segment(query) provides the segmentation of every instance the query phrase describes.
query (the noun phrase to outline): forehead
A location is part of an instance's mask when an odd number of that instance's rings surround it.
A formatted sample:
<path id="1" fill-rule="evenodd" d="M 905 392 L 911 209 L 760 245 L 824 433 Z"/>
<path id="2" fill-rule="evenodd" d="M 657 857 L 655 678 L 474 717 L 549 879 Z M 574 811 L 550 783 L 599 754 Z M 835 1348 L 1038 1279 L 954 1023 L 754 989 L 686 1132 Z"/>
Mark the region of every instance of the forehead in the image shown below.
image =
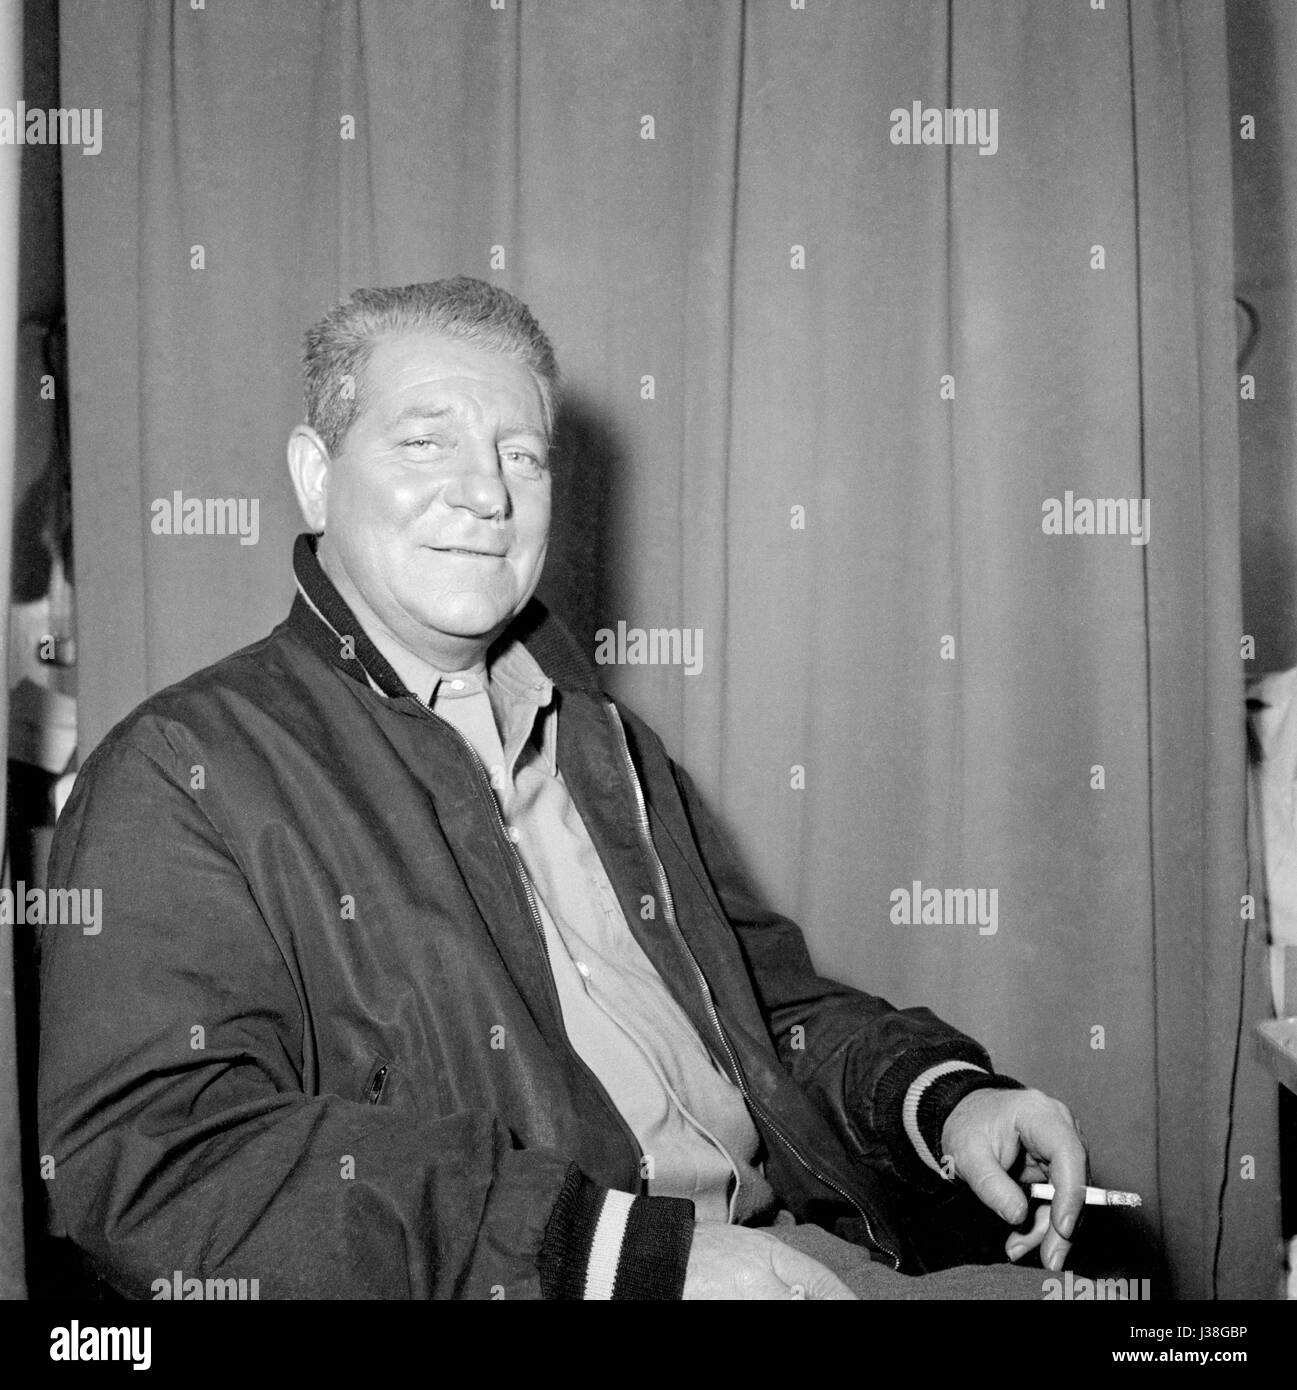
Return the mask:
<path id="1" fill-rule="evenodd" d="M 437 334 L 412 332 L 383 337 L 374 345 L 365 368 L 365 390 L 369 412 L 377 416 L 410 411 L 425 403 L 472 416 L 504 410 L 543 430 L 544 413 L 539 385 L 531 372 L 518 359 Z"/>

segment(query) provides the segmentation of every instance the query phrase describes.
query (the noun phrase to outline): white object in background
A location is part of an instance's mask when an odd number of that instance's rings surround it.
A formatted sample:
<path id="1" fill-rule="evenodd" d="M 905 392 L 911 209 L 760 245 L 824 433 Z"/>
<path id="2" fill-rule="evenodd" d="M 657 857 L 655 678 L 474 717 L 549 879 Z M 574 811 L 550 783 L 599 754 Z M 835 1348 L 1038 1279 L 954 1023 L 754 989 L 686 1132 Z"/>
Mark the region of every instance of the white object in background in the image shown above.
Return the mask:
<path id="1" fill-rule="evenodd" d="M 1261 743 L 1262 763 L 1251 770 L 1259 784 L 1265 870 L 1269 904 L 1271 987 L 1276 1015 L 1297 1014 L 1297 997 L 1285 997 L 1284 946 L 1297 953 L 1297 668 L 1271 674 L 1249 685 L 1248 694 L 1268 706 L 1253 714 L 1253 726 Z"/>
<path id="2" fill-rule="evenodd" d="M 53 790 L 54 813 L 56 819 L 61 816 L 64 807 L 70 795 L 78 773 L 74 770 L 66 773 L 55 783 Z"/>
<path id="3" fill-rule="evenodd" d="M 40 686 L 25 676 L 9 693 L 9 759 L 33 765 L 55 775 L 61 775 L 67 770 L 75 752 L 77 734 L 76 699 L 50 687 Z"/>

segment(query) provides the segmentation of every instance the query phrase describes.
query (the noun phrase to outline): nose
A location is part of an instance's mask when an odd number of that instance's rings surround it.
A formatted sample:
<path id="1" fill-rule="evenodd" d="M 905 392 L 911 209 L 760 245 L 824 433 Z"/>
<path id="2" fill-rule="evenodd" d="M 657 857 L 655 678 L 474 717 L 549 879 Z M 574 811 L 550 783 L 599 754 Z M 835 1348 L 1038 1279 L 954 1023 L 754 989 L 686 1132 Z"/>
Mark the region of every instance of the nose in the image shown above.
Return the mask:
<path id="1" fill-rule="evenodd" d="M 476 440 L 461 442 L 457 466 L 442 496 L 449 506 L 465 509 L 481 519 L 500 520 L 509 515 L 510 499 L 494 444 Z"/>

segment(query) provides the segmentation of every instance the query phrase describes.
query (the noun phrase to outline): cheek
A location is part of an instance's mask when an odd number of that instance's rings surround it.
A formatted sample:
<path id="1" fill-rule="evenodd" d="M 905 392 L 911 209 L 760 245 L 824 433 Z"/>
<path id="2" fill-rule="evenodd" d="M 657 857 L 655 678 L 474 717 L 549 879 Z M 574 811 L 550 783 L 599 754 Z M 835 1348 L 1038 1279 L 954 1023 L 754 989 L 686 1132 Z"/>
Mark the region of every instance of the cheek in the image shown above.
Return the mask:
<path id="1" fill-rule="evenodd" d="M 410 521 L 422 515 L 433 499 L 437 490 L 431 478 L 410 473 L 401 473 L 392 478 L 382 493 L 383 508 L 385 515 L 398 522 Z"/>
<path id="2" fill-rule="evenodd" d="M 519 504 L 516 521 L 519 541 L 531 552 L 544 548 L 547 540 L 551 516 L 550 496 L 546 493 L 529 499 Z"/>
<path id="3" fill-rule="evenodd" d="M 352 477 L 347 480 L 340 499 L 348 515 L 355 517 L 368 529 L 398 530 L 421 515 L 426 509 L 431 496 L 428 479 L 396 472 L 381 479 Z"/>

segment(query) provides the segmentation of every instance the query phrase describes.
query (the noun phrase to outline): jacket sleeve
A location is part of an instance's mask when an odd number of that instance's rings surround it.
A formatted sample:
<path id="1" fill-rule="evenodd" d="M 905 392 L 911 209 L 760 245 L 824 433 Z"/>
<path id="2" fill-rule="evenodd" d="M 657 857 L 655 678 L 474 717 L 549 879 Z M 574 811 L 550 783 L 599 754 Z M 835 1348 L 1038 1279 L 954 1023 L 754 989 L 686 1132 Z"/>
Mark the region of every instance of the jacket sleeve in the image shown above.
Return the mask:
<path id="1" fill-rule="evenodd" d="M 258 1279 L 261 1298 L 679 1297 L 692 1234 L 692 1203 L 607 1192 L 557 1153 L 515 1147 L 506 1126 L 484 1109 L 433 1119 L 303 1087 L 303 1035 L 307 1017 L 280 944 L 265 923 L 233 853 L 187 788 L 142 749 L 118 738 L 100 747 L 84 767 L 54 837 L 49 886 L 102 893 L 97 927 L 46 925 L 41 936 L 40 1144 L 55 1166 L 46 1186 L 56 1233 L 68 1235 L 107 1283 L 129 1298 L 163 1297 L 190 1279 Z"/>
<path id="2" fill-rule="evenodd" d="M 738 940 L 765 1022 L 783 1065 L 814 1100 L 856 1157 L 875 1159 L 883 1146 L 898 1177 L 921 1188 L 933 1188 L 946 1180 L 940 1169 L 942 1126 L 955 1104 L 974 1089 L 1018 1089 L 1022 1083 L 996 1074 L 982 1046 L 923 1007 L 896 1008 L 886 1000 L 819 975 L 814 968 L 802 932 L 795 922 L 764 907 L 687 773 L 676 764 L 671 765 L 711 887 Z"/>

